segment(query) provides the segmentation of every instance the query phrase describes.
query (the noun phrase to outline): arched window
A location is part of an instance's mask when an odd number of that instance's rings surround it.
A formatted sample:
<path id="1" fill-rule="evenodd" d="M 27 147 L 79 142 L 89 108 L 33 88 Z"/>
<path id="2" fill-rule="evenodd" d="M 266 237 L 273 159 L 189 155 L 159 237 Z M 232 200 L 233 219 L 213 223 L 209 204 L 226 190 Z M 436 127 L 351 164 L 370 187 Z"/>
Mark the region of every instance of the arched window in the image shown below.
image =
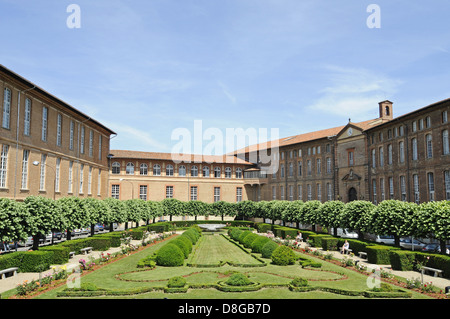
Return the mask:
<path id="1" fill-rule="evenodd" d="M 166 167 L 166 176 L 173 176 L 174 171 L 173 169 L 173 165 L 169 164 Z"/>
<path id="2" fill-rule="evenodd" d="M 203 169 L 203 177 L 209 178 L 210 176 L 210 170 L 208 166 L 204 166 Z"/>
<path id="3" fill-rule="evenodd" d="M 198 167 L 196 165 L 192 165 L 194 166 L 191 166 L 191 176 L 193 177 L 197 177 L 198 175 Z"/>
<path id="4" fill-rule="evenodd" d="M 389 106 L 386 106 L 385 108 L 385 112 L 386 116 L 389 116 L 390 114 L 390 110 Z"/>
<path id="5" fill-rule="evenodd" d="M 161 168 L 159 164 L 154 164 L 153 167 L 153 175 L 156 176 L 160 176 L 161 174 Z"/>
<path id="6" fill-rule="evenodd" d="M 236 171 L 236 178 L 242 178 L 242 169 L 241 168 L 237 168 Z"/>
<path id="7" fill-rule="evenodd" d="M 225 178 L 231 178 L 232 171 L 230 167 L 226 167 L 225 170 Z"/>
<path id="8" fill-rule="evenodd" d="M 216 178 L 220 178 L 221 176 L 221 171 L 220 167 L 215 167 L 214 170 L 214 177 Z"/>
<path id="9" fill-rule="evenodd" d="M 120 164 L 119 162 L 116 162 L 112 163 L 112 174 L 120 174 Z"/>
<path id="10" fill-rule="evenodd" d="M 186 176 L 186 167 L 183 165 L 182 164 L 179 168 L 179 170 L 178 175 L 183 177 Z"/>
<path id="11" fill-rule="evenodd" d="M 126 174 L 129 175 L 133 175 L 134 173 L 134 164 L 130 162 L 128 164 L 127 162 L 126 169 Z"/>
<path id="12" fill-rule="evenodd" d="M 148 175 L 148 165 L 144 163 L 140 164 L 140 175 Z"/>

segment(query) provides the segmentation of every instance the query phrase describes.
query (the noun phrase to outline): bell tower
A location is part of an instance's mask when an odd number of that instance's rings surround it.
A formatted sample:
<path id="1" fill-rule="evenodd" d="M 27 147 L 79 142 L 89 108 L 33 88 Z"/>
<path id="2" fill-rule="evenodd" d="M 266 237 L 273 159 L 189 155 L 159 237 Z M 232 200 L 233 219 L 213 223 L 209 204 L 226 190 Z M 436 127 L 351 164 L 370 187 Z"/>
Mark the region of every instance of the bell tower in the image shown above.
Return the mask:
<path id="1" fill-rule="evenodd" d="M 388 100 L 384 100 L 386 101 L 379 102 L 379 118 L 383 119 L 392 120 L 393 118 L 393 102 L 392 102 Z"/>

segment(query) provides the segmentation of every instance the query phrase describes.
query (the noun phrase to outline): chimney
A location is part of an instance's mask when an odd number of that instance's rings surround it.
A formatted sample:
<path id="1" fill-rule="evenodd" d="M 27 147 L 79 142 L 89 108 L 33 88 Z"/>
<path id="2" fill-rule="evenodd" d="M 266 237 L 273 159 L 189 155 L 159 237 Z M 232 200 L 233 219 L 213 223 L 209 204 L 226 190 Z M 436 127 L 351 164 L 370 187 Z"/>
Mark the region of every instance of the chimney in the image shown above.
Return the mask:
<path id="1" fill-rule="evenodd" d="M 386 100 L 385 101 L 379 102 L 379 118 L 383 119 L 392 120 L 393 118 L 393 102 Z"/>

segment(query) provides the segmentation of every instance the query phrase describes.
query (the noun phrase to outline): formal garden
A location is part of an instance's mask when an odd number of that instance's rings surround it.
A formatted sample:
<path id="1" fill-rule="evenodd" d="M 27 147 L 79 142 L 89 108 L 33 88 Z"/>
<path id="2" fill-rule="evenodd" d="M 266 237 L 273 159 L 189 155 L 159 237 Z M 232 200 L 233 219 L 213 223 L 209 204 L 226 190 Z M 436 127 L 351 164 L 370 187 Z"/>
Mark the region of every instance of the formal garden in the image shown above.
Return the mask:
<path id="1" fill-rule="evenodd" d="M 335 259 L 330 252 L 343 245 L 343 239 L 323 231 L 330 227 L 345 227 L 362 233 L 369 230 L 374 233 L 391 234 L 397 237 L 412 234 L 432 235 L 442 241 L 449 240 L 449 202 L 437 202 L 419 205 L 388 200 L 375 206 L 369 202 L 358 201 L 347 204 L 339 202 L 291 202 L 283 201 L 204 204 L 200 202 L 182 202 L 174 200 L 158 202 L 107 200 L 87 201 L 75 198 L 54 201 L 42 198 L 31 198 L 22 203 L 1 199 L 0 220 L 3 224 L 0 230 L 3 239 L 17 240 L 17 234 L 24 236 L 45 233 L 54 229 L 70 229 L 87 226 L 99 221 L 105 223 L 131 223 L 124 231 L 113 231 L 84 238 L 67 240 L 61 243 L 26 252 L 16 252 L 0 256 L 0 269 L 17 266 L 19 272 L 36 272 L 46 274 L 40 280 L 21 284 L 15 289 L 2 294 L 2 298 L 64 299 L 69 298 L 160 298 L 255 299 L 268 299 L 407 298 L 448 298 L 441 289 L 416 281 L 410 281 L 384 273 L 374 274 L 372 270 L 354 264 L 350 258 Z M 358 238 L 349 240 L 354 253 L 365 252 L 371 264 L 391 264 L 395 270 L 419 270 L 424 264 L 444 270 L 445 278 L 450 278 L 450 257 L 443 254 L 430 254 L 403 250 L 398 245 L 388 246 Z M 94 251 L 103 252 L 98 259 L 79 260 L 76 270 L 54 265 L 66 265 L 70 259 L 70 252 L 80 253 L 83 247 L 91 247 Z M 283 226 L 278 223 L 258 223 L 253 221 L 222 219 L 236 216 L 251 218 L 260 217 L 311 225 L 306 229 Z M 198 225 L 209 221 L 195 219 L 199 216 L 216 216 L 216 222 L 227 226 L 216 232 L 209 232 L 201 229 Z M 180 216 L 191 215 L 190 221 L 149 222 L 160 216 Z M 308 244 L 299 246 L 294 241 L 299 231 Z M 106 253 L 112 247 L 118 248 L 117 253 Z M 317 231 L 316 225 L 321 225 L 321 232 Z M 269 231 L 273 238 L 267 236 Z"/>

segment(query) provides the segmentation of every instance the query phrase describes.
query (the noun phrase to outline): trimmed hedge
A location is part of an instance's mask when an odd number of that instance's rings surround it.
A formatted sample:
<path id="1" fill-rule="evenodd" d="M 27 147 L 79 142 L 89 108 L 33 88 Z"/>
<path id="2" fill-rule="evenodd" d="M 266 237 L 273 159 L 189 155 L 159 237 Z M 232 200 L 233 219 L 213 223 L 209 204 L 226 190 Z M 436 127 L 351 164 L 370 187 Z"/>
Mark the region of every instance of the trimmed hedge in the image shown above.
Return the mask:
<path id="1" fill-rule="evenodd" d="M 313 247 L 321 247 L 322 245 L 322 238 L 335 238 L 328 234 L 313 234 L 315 235 L 310 235 L 309 238 L 310 242 Z"/>
<path id="2" fill-rule="evenodd" d="M 270 241 L 273 241 L 269 238 L 264 236 L 258 236 L 252 243 L 252 252 L 257 253 L 261 253 L 264 245 L 265 244 Z"/>
<path id="3" fill-rule="evenodd" d="M 182 266 L 184 262 L 185 257 L 182 251 L 176 244 L 169 242 L 158 250 L 156 257 L 156 261 L 157 265 L 164 266 L 174 267 L 175 266 Z"/>
<path id="4" fill-rule="evenodd" d="M 393 270 L 408 271 L 414 270 L 415 260 L 416 253 L 411 251 L 401 250 L 390 250 L 389 253 L 390 263 L 392 267 Z"/>
<path id="5" fill-rule="evenodd" d="M 247 248 L 252 248 L 252 242 L 260 236 L 255 233 L 251 233 L 244 237 L 242 244 Z"/>
<path id="6" fill-rule="evenodd" d="M 52 246 L 41 247 L 38 251 L 49 251 L 53 252 L 52 261 L 51 259 L 51 264 L 55 265 L 59 265 L 64 264 L 69 262 L 69 257 L 70 249 L 67 247 L 59 246 L 56 245 Z"/>
<path id="7" fill-rule="evenodd" d="M 366 249 L 368 260 L 369 263 L 378 264 L 390 264 L 390 256 L 389 258 L 390 251 L 395 250 L 400 250 L 400 248 L 387 246 L 377 245 L 373 245 L 371 246 L 367 246 Z"/>
<path id="8" fill-rule="evenodd" d="M 367 242 L 354 239 L 344 238 L 339 238 L 338 247 L 338 248 L 342 247 L 345 241 L 346 240 L 347 240 L 350 246 L 350 248 L 354 254 L 357 254 L 362 251 L 363 252 L 367 252 L 367 247 L 370 246 L 382 246 L 384 245 L 377 245 L 373 243 L 369 243 Z M 390 248 L 393 246 L 384 246 L 386 247 Z"/>
<path id="9" fill-rule="evenodd" d="M 328 250 L 334 251 L 339 249 L 339 239 L 334 237 L 322 237 L 321 242 L 322 249 L 326 251 L 330 251 Z"/>
<path id="10" fill-rule="evenodd" d="M 261 223 L 257 224 L 257 229 L 258 233 L 268 233 L 266 232 L 272 230 L 272 225 L 267 223 Z"/>
<path id="11" fill-rule="evenodd" d="M 272 253 L 271 257 L 272 261 L 274 264 L 283 266 L 287 265 L 294 264 L 297 259 L 297 257 L 293 250 L 287 246 L 281 245 L 276 248 Z"/>
<path id="12" fill-rule="evenodd" d="M 261 253 L 263 258 L 271 258 L 273 252 L 279 245 L 273 241 L 271 240 L 262 246 Z"/>

